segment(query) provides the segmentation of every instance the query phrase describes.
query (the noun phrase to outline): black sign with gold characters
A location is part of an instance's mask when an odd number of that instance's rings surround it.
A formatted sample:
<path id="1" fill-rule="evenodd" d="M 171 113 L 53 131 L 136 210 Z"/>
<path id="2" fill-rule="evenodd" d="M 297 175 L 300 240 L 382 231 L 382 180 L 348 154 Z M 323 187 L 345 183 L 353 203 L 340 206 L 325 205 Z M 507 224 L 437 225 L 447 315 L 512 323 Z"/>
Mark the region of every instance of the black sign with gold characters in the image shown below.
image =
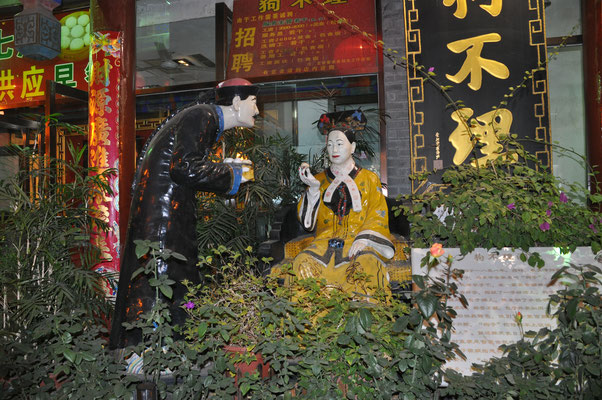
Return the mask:
<path id="1" fill-rule="evenodd" d="M 411 128 L 411 147 L 412 173 L 419 173 L 436 170 L 468 162 L 480 164 L 499 156 L 498 134 L 511 133 L 521 137 L 550 143 L 548 91 L 546 61 L 544 10 L 544 0 L 404 0 L 405 9 L 407 56 L 409 65 L 421 65 L 426 73 L 431 72 L 439 84 L 452 87 L 447 92 L 454 101 L 462 100 L 459 112 L 448 106 L 449 101 L 415 69 L 408 67 L 408 86 Z M 551 165 L 551 150 L 547 144 L 525 141 L 525 148 L 540 159 L 544 165 Z M 439 186 L 440 172 L 430 176 L 429 182 L 413 182 L 413 191 L 433 190 Z M 480 140 L 474 151 L 470 137 L 461 118 L 468 119 L 474 118 L 471 131 Z M 525 82 L 526 86 L 507 97 L 523 80 L 526 73 L 532 73 L 534 77 Z"/>

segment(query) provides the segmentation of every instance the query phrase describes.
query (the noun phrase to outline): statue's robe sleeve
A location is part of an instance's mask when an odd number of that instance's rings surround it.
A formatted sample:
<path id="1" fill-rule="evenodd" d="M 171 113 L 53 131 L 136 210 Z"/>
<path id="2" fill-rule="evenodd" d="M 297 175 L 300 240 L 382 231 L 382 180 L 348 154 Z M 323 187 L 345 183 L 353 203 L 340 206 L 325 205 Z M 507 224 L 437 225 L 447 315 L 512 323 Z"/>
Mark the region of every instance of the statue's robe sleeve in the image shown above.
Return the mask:
<path id="1" fill-rule="evenodd" d="M 242 166 L 234 164 L 214 163 L 209 158 L 209 151 L 218 138 L 218 128 L 215 116 L 207 112 L 202 108 L 197 108 L 188 112 L 180 121 L 174 140 L 173 154 L 171 158 L 170 175 L 174 182 L 181 185 L 185 185 L 195 190 L 205 191 L 217 193 L 235 194 L 240 186 L 242 174 Z"/>
<path id="2" fill-rule="evenodd" d="M 365 209 L 365 216 L 363 220 L 356 230 L 357 234 L 354 241 L 362 239 L 367 241 L 367 245 L 373 248 L 386 259 L 394 257 L 395 247 L 390 238 L 390 233 L 388 223 L 388 209 L 385 197 L 382 193 L 382 188 L 377 175 L 363 169 L 356 179 L 358 186 L 362 192 L 362 208 Z M 364 185 L 366 185 L 365 190 L 362 190 Z"/>
<path id="3" fill-rule="evenodd" d="M 304 192 L 297 206 L 298 218 L 305 230 L 312 231 L 315 229 L 318 210 L 320 203 L 320 199 L 323 189 L 321 186 L 320 190 L 313 192 L 308 188 Z M 317 175 L 316 179 L 322 178 L 323 172 Z"/>

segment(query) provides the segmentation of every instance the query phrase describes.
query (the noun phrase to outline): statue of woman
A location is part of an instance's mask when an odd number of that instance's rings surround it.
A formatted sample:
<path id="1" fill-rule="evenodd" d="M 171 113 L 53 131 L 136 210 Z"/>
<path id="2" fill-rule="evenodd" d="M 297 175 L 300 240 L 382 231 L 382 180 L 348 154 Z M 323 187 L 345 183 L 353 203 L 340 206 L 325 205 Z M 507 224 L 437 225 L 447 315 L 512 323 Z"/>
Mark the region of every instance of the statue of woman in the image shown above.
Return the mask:
<path id="1" fill-rule="evenodd" d="M 298 217 L 306 230 L 315 231 L 315 239 L 293 259 L 293 270 L 298 279 L 313 278 L 326 280 L 329 285 L 367 300 L 379 289 L 389 294 L 388 278 L 384 261 L 393 257 L 395 248 L 389 232 L 387 207 L 378 175 L 356 165 L 352 155 L 356 149 L 355 134 L 364 128 L 366 121 L 364 114 L 360 110 L 322 114 L 317 128 L 327 136 L 327 151 L 331 166 L 324 171 L 313 176 L 307 163 L 301 164 L 299 171 L 301 179 L 308 187 L 302 196 L 298 205 Z"/>

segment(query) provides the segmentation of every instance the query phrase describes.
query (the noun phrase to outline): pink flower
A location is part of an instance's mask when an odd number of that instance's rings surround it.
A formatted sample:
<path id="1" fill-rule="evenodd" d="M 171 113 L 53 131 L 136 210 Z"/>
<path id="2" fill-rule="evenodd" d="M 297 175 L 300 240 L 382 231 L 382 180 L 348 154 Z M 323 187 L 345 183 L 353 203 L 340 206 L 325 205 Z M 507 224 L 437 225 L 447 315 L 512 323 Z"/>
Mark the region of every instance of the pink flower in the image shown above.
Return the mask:
<path id="1" fill-rule="evenodd" d="M 507 208 L 510 210 L 515 210 L 516 208 L 515 204 L 514 202 L 509 204 L 508 203 Z"/>
<path id="2" fill-rule="evenodd" d="M 435 67 L 434 69 L 434 67 L 430 67 L 428 70 L 428 72 L 434 72 Z"/>
<path id="3" fill-rule="evenodd" d="M 551 216 L 552 212 L 549 208 L 546 212 L 547 216 Z"/>
<path id="4" fill-rule="evenodd" d="M 435 243 L 431 246 L 430 251 L 431 255 L 436 258 L 442 256 L 444 253 L 444 251 L 442 247 L 442 244 L 438 243 Z"/>
<path id="5" fill-rule="evenodd" d="M 553 206 L 553 202 L 551 201 L 548 202 L 548 207 L 552 207 Z"/>
<path id="6" fill-rule="evenodd" d="M 595 226 L 593 225 L 595 224 L 590 224 L 589 227 L 591 229 L 595 232 L 593 233 L 598 233 L 598 232 Z"/>
<path id="7" fill-rule="evenodd" d="M 539 225 L 539 228 L 544 232 L 549 230 L 550 228 L 550 224 L 546 221 L 545 221 Z"/>
<path id="8" fill-rule="evenodd" d="M 196 306 L 195 305 L 192 301 L 189 301 L 183 305 L 188 309 L 192 309 Z"/>
<path id="9" fill-rule="evenodd" d="M 568 202 L 568 198 L 564 192 L 561 192 L 559 195 L 559 201 L 563 203 L 567 203 Z"/>

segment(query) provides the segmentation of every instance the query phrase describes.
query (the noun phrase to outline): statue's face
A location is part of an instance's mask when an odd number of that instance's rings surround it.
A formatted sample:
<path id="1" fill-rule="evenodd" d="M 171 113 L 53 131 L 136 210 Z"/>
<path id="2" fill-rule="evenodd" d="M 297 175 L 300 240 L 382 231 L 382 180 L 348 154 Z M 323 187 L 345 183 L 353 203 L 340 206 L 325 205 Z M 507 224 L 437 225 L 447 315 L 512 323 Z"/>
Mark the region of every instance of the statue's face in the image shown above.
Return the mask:
<path id="1" fill-rule="evenodd" d="M 339 130 L 332 130 L 328 135 L 327 149 L 330 161 L 334 165 L 343 165 L 347 163 L 351 158 L 352 160 L 352 155 L 355 150 L 356 144 L 354 143 L 350 143 L 349 141 L 343 132 Z"/>
<path id="2" fill-rule="evenodd" d="M 248 96 L 245 100 L 241 100 L 239 96 L 236 96 L 233 101 L 233 105 L 236 112 L 237 120 L 236 126 L 247 127 L 253 127 L 255 123 L 255 116 L 259 114 L 259 111 L 256 104 L 257 97 L 253 95 L 252 96 Z"/>

